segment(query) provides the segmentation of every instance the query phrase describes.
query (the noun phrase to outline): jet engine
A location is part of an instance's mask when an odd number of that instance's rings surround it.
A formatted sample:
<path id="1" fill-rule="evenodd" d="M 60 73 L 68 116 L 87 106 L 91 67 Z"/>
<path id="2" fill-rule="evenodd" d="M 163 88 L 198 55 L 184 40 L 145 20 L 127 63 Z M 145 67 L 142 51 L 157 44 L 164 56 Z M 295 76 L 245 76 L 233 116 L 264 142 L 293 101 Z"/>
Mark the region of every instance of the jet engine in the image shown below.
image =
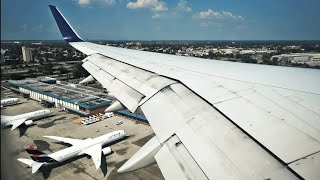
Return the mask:
<path id="1" fill-rule="evenodd" d="M 25 120 L 25 125 L 28 126 L 32 125 L 33 123 L 33 121 L 31 120 L 27 120 L 26 122 Z"/>
<path id="2" fill-rule="evenodd" d="M 110 147 L 107 147 L 102 149 L 103 155 L 107 155 L 111 154 L 112 151 Z"/>

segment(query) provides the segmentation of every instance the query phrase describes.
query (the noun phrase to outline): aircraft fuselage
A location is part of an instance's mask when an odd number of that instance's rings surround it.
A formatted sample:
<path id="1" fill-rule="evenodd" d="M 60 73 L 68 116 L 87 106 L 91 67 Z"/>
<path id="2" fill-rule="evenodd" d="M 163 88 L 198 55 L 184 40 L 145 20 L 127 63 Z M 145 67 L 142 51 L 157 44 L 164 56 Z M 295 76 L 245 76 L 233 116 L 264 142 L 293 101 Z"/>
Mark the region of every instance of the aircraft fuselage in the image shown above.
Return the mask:
<path id="1" fill-rule="evenodd" d="M 7 99 L 1 100 L 1 108 L 9 105 L 17 104 L 19 100 L 19 98 L 11 98 Z"/>
<path id="2" fill-rule="evenodd" d="M 18 115 L 14 116 L 2 116 L 1 121 L 1 123 L 5 124 L 11 121 L 20 120 L 18 119 L 35 120 L 40 119 L 48 116 L 53 113 L 52 112 L 52 111 L 48 109 L 44 109 L 46 110 L 40 110 L 31 112 Z"/>
<path id="3" fill-rule="evenodd" d="M 92 139 L 90 138 L 87 139 L 82 143 L 81 144 L 72 146 L 49 155 L 47 156 L 58 162 L 62 162 L 71 158 L 85 154 L 83 151 L 84 150 L 87 148 L 88 148 L 97 144 L 101 144 L 103 146 L 113 142 L 121 139 L 126 136 L 126 132 L 122 130 L 118 130 Z M 51 162 L 43 162 L 46 164 L 51 164 Z"/>

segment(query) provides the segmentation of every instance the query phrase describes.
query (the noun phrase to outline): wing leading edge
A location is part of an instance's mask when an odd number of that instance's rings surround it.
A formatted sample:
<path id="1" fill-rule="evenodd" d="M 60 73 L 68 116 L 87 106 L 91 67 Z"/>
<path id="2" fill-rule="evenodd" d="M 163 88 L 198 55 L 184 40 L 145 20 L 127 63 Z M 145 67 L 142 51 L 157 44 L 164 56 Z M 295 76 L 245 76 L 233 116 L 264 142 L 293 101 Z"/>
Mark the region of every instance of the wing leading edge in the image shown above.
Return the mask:
<path id="1" fill-rule="evenodd" d="M 14 130 L 15 129 L 22 124 L 27 120 L 26 118 L 22 118 L 22 119 L 13 120 L 7 123 L 6 126 L 11 125 L 12 125 L 11 131 L 12 130 Z"/>
<path id="2" fill-rule="evenodd" d="M 62 137 L 54 136 L 44 136 L 44 137 L 60 141 L 62 141 L 62 142 L 70 144 L 74 146 L 75 145 L 79 145 L 85 141 L 83 140 L 75 139 Z"/>
<path id="3" fill-rule="evenodd" d="M 147 155 L 153 154 L 165 178 L 170 179 L 242 179 L 291 179 L 302 178 L 315 179 L 320 176 L 319 171 L 320 165 L 319 161 L 320 141 L 319 125 L 320 121 L 319 94 L 318 85 L 320 73 L 312 70 L 251 65 L 225 62 L 200 60 L 191 57 L 186 65 L 184 57 L 179 57 L 98 45 L 89 42 L 67 41 L 74 47 L 89 56 L 83 62 L 84 68 L 107 89 L 127 108 L 133 113 L 139 106 L 146 116 L 156 135 L 155 144 L 161 144 L 160 148 L 152 143 L 148 143 L 134 157 L 138 159 L 136 167 L 141 168 L 144 160 Z M 255 72 L 257 76 L 262 75 L 265 81 L 253 76 L 244 77 L 245 71 Z M 135 163 L 129 160 L 130 164 L 130 170 L 134 170 Z M 59 28 L 59 23 L 70 26 L 65 22 L 57 21 Z M 308 81 L 303 81 L 304 77 L 308 77 Z M 296 84 L 300 80 L 304 85 Z M 300 166 L 294 163 L 302 161 Z M 280 78 L 272 77 L 273 73 Z M 288 78 L 298 76 L 293 80 Z M 202 70 L 195 71 L 195 67 Z M 64 38 L 66 33 L 61 32 Z M 124 168 L 119 168 L 125 173 Z M 148 149 L 158 147 L 154 150 Z"/>

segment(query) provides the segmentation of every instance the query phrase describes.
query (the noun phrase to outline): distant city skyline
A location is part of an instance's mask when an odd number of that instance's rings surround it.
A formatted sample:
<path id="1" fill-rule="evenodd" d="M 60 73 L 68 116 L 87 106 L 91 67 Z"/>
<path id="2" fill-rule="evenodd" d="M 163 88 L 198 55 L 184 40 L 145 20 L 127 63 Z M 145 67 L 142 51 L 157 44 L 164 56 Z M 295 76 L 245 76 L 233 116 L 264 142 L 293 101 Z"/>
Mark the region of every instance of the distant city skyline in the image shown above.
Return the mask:
<path id="1" fill-rule="evenodd" d="M 71 0 L 67 1 L 47 0 L 3 0 L 1 3 L 1 40 L 61 40 L 62 38 L 47 5 L 51 4 L 56 5 L 65 16 L 73 27 L 83 39 L 96 40 L 98 39 L 103 40 L 320 40 L 320 12 L 318 9 L 320 6 L 320 1 L 316 0 L 300 1 L 302 0 L 286 0 L 280 1 L 272 0 L 266 1 L 240 0 L 174 0 L 170 1 L 156 0 Z"/>

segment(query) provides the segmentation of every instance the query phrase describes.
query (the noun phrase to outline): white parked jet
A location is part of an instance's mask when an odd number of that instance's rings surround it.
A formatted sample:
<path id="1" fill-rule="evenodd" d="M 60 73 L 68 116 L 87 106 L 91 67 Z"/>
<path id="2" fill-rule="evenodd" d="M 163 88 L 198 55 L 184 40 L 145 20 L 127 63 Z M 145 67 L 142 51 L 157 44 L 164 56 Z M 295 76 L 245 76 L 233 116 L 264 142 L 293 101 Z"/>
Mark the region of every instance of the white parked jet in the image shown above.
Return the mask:
<path id="1" fill-rule="evenodd" d="M 5 99 L 1 100 L 1 108 L 3 108 L 5 106 L 16 104 L 18 103 L 19 99 L 20 98 L 7 98 L 9 99 Z"/>
<path id="2" fill-rule="evenodd" d="M 55 163 L 62 162 L 71 158 L 85 154 L 91 156 L 97 169 L 101 166 L 101 151 L 103 155 L 107 155 L 112 152 L 110 147 L 106 147 L 102 149 L 103 146 L 124 138 L 128 134 L 122 130 L 118 130 L 95 138 L 94 139 L 90 138 L 83 140 L 67 138 L 54 136 L 43 136 L 45 137 L 53 139 L 67 143 L 72 145 L 72 146 L 57 152 L 48 155 L 44 153 L 39 151 L 32 147 L 26 147 L 25 149 L 31 156 L 32 160 L 30 159 L 19 158 L 18 160 L 26 164 L 30 167 L 32 167 L 32 173 L 34 173 L 43 165 L 53 164 Z"/>
<path id="3" fill-rule="evenodd" d="M 43 109 L 45 110 L 40 110 L 31 112 L 18 115 L 14 116 L 7 116 L 1 115 L 1 123 L 5 125 L 5 126 L 12 125 L 11 131 L 17 128 L 19 126 L 24 123 L 27 127 L 28 126 L 32 125 L 34 120 L 37 120 L 48 116 L 53 113 L 52 112 L 52 111 L 48 109 Z"/>

